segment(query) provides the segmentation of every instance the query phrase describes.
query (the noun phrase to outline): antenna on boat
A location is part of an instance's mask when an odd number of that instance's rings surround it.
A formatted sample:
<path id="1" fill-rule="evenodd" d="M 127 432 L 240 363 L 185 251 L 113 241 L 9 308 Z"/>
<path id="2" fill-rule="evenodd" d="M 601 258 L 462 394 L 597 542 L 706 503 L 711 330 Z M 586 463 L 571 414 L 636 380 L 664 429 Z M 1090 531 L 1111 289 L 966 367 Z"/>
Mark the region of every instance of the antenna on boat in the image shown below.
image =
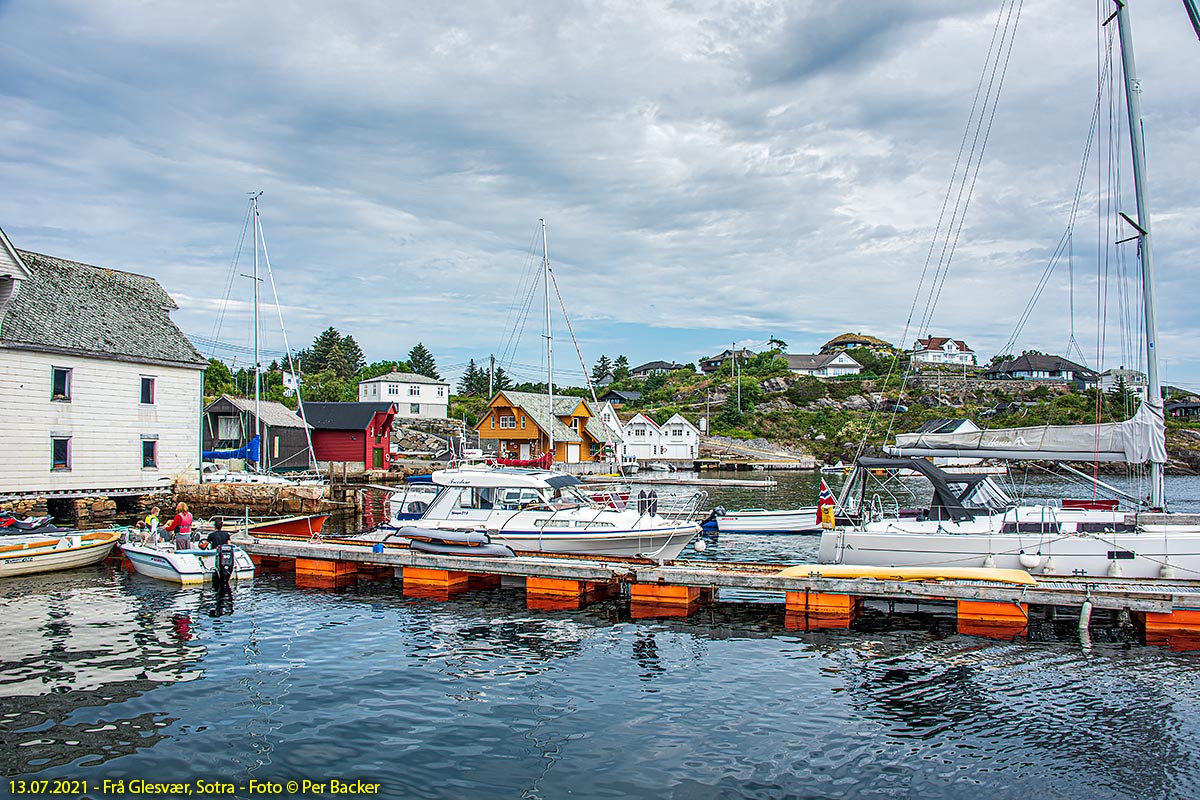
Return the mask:
<path id="1" fill-rule="evenodd" d="M 1140 110 L 1140 88 L 1136 74 L 1128 9 L 1126 0 L 1115 0 L 1123 69 L 1138 219 L 1136 223 L 1121 214 L 1137 230 L 1142 266 L 1142 279 L 1147 365 L 1147 396 L 1145 402 L 1150 404 L 1152 415 L 1161 421 L 1163 409 L 1157 350 L 1158 332 L 1154 277 L 1149 218 L 1145 194 L 1145 174 L 1143 134 Z M 1160 509 L 1165 509 L 1164 463 L 1155 459 L 1152 449 L 1150 464 L 1150 507 Z"/>
<path id="2" fill-rule="evenodd" d="M 545 294 L 545 336 L 547 344 L 548 408 L 548 428 L 550 464 L 553 469 L 555 447 L 553 425 L 555 417 L 554 408 L 552 342 L 550 292 L 550 263 L 549 265 L 545 220 L 540 220 L 543 243 L 543 275 Z"/>

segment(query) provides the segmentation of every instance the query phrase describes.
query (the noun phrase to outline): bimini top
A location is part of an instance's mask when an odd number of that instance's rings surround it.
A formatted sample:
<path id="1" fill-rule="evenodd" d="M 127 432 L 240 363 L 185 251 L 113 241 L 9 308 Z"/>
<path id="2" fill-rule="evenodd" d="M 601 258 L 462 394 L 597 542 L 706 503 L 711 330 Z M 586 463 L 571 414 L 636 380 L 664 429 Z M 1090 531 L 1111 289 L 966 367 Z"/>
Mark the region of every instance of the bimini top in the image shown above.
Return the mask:
<path id="1" fill-rule="evenodd" d="M 489 488 L 553 488 L 578 485 L 582 482 L 574 476 L 545 470 L 514 468 L 457 468 L 435 471 L 432 476 L 432 482 L 442 486 Z"/>

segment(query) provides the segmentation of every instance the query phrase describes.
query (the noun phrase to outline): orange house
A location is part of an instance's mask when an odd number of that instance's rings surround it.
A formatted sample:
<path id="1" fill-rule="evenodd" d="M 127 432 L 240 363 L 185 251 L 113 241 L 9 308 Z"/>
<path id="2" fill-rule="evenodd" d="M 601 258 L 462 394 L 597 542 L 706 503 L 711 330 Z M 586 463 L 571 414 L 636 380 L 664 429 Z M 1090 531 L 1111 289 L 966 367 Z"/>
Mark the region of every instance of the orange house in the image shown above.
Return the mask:
<path id="1" fill-rule="evenodd" d="M 497 441 L 497 451 L 500 458 L 534 459 L 549 449 L 549 430 L 553 432 L 555 461 L 566 463 L 588 462 L 602 460 L 606 437 L 605 428 L 592 404 L 576 397 L 554 397 L 554 415 L 549 414 L 549 397 L 545 395 L 502 390 L 493 397 L 485 414 L 475 428 L 481 440 Z"/>

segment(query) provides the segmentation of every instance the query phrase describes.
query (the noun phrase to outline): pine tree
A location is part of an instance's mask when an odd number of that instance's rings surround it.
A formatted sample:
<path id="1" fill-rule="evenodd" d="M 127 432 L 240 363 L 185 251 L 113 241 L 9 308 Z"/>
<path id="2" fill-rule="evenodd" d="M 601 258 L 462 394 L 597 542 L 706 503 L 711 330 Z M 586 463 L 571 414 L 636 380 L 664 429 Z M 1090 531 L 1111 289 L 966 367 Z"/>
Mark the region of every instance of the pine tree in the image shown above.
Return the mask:
<path id="1" fill-rule="evenodd" d="M 352 335 L 346 335 L 341 339 L 340 344 L 344 359 L 345 367 L 348 371 L 344 373 L 338 373 L 344 378 L 349 378 L 362 369 L 365 363 L 364 353 Z"/>
<path id="2" fill-rule="evenodd" d="M 511 380 L 507 375 L 502 367 L 496 367 L 492 381 L 494 391 L 499 391 L 511 388 L 512 384 Z"/>
<path id="3" fill-rule="evenodd" d="M 595 365 L 593 369 L 591 377 L 593 383 L 598 383 L 608 376 L 612 375 L 612 364 L 606 355 L 602 355 Z"/>
<path id="4" fill-rule="evenodd" d="M 309 349 L 308 356 L 304 365 L 306 372 L 315 373 L 327 369 L 331 350 L 337 347 L 342 339 L 339 332 L 331 326 L 317 336 Z"/>
<path id="5" fill-rule="evenodd" d="M 418 342 L 410 351 L 408 355 L 408 362 L 412 372 L 436 379 L 440 379 L 433 355 L 426 349 L 422 343 Z"/>
<path id="6" fill-rule="evenodd" d="M 458 384 L 458 393 L 464 395 L 476 393 L 479 382 L 480 371 L 472 357 L 469 362 L 467 369 Z"/>
<path id="7" fill-rule="evenodd" d="M 612 364 L 613 369 L 612 373 L 615 381 L 621 381 L 630 378 L 630 369 L 628 360 L 625 355 L 620 355 Z"/>

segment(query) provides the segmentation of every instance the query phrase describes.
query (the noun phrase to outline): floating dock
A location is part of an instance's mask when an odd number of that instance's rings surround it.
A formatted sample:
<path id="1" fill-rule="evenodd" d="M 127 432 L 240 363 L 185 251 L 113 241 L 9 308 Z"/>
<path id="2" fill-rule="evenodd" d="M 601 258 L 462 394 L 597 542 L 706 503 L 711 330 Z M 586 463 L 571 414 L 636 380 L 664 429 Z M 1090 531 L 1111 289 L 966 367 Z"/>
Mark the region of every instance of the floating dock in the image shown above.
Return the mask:
<path id="1" fill-rule="evenodd" d="M 406 595 L 447 599 L 462 591 L 524 581 L 529 608 L 568 610 L 614 596 L 627 597 L 633 617 L 686 616 L 716 598 L 721 589 L 779 592 L 785 596 L 785 627 L 794 630 L 849 628 L 862 613 L 864 601 L 953 604 L 960 633 L 1010 639 L 1027 635 L 1032 606 L 1047 618 L 1070 608 L 1085 631 L 1093 608 L 1128 614 L 1149 644 L 1165 644 L 1177 649 L 1200 649 L 1200 581 L 1135 581 L 1122 578 L 1035 576 L 1033 583 L 1021 585 L 978 580 L 886 580 L 822 576 L 819 564 L 784 576 L 779 564 L 685 561 L 659 564 L 647 559 L 524 553 L 512 559 L 423 553 L 399 544 L 375 545 L 344 539 L 309 541 L 283 537 L 235 537 L 235 542 L 251 554 L 261 571 L 295 572 L 298 588 L 339 588 L 363 579 L 400 578 Z"/>

